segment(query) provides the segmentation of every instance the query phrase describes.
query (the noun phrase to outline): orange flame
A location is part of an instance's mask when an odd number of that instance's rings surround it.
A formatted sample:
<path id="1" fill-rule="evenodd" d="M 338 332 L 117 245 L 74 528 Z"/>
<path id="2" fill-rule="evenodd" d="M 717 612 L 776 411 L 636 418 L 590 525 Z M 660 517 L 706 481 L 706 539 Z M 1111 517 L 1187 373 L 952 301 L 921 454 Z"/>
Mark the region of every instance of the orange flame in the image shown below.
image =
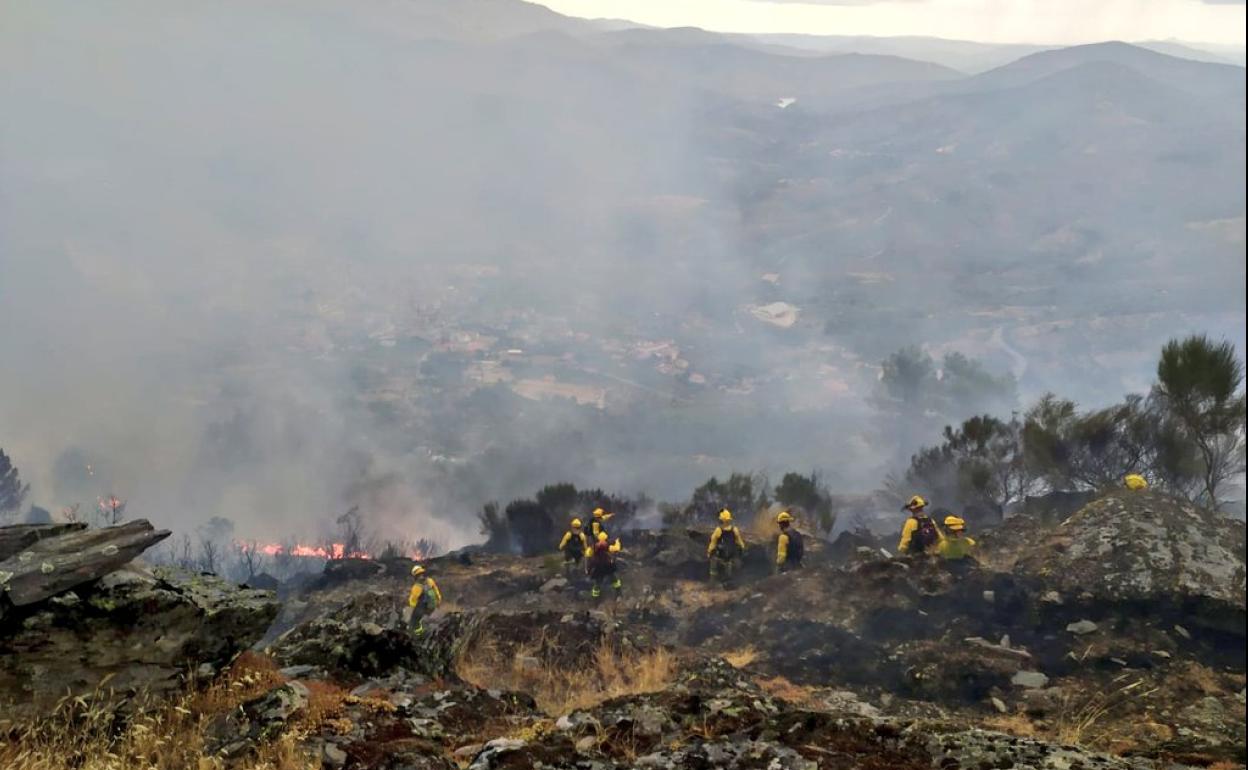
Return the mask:
<path id="1" fill-rule="evenodd" d="M 294 557 L 307 558 L 316 558 L 328 560 L 339 560 L 347 558 L 370 560 L 376 558 L 373 554 L 361 550 L 348 553 L 344 544 L 340 543 L 318 544 L 320 545 L 294 544 L 289 546 L 274 542 L 253 544 L 244 542 L 236 542 L 235 546 L 242 551 L 248 551 L 254 547 L 257 552 L 272 557 L 287 554 Z M 419 561 L 424 560 L 427 555 L 416 549 L 407 554 L 408 558 Z"/>

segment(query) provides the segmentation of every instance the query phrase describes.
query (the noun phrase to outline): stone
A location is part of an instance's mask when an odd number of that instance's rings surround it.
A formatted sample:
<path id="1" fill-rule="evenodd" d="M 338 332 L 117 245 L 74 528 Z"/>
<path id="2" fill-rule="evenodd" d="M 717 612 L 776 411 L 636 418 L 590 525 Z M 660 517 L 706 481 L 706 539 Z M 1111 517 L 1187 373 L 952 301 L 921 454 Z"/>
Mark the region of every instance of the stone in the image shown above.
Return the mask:
<path id="1" fill-rule="evenodd" d="M 1046 687 L 1050 678 L 1041 672 L 1033 671 L 1019 671 L 1012 676 L 1011 683 L 1016 686 L 1028 689 L 1037 689 Z"/>
<path id="2" fill-rule="evenodd" d="M 1005 703 L 999 698 L 993 696 L 990 700 L 991 704 L 999 713 L 1004 714 L 1008 712 L 1008 709 Z"/>
<path id="3" fill-rule="evenodd" d="M 485 749 L 497 752 L 513 751 L 521 749 L 527 745 L 526 741 L 520 739 L 502 738 L 496 738 L 485 743 Z"/>
<path id="4" fill-rule="evenodd" d="M 1084 619 L 1076 622 L 1071 623 L 1066 626 L 1066 631 L 1080 636 L 1095 633 L 1098 629 L 1098 625 L 1092 621 Z"/>
<path id="5" fill-rule="evenodd" d="M 995 602 L 995 591 L 990 590 L 986 590 L 981 593 L 984 601 L 991 603 Z"/>
<path id="6" fill-rule="evenodd" d="M 590 736 L 586 736 L 576 741 L 575 746 L 578 753 L 587 753 L 592 751 L 597 745 L 597 738 L 591 734 Z"/>
<path id="7" fill-rule="evenodd" d="M 347 761 L 347 756 L 345 751 L 338 746 L 332 743 L 325 743 L 322 749 L 322 765 L 326 768 L 341 768 L 345 766 Z"/>
<path id="8" fill-rule="evenodd" d="M 556 577 L 546 581 L 540 587 L 538 592 L 546 593 L 564 590 L 568 585 L 568 579 L 561 577 Z"/>
<path id="9" fill-rule="evenodd" d="M 1183 638 L 1190 641 L 1192 638 L 1191 633 L 1187 629 L 1180 625 L 1177 624 L 1172 627 L 1176 633 Z"/>
<path id="10" fill-rule="evenodd" d="M 1062 605 L 1064 601 L 1061 594 L 1057 591 L 1051 590 L 1041 594 L 1040 600 L 1042 603 L 1054 605 Z"/>

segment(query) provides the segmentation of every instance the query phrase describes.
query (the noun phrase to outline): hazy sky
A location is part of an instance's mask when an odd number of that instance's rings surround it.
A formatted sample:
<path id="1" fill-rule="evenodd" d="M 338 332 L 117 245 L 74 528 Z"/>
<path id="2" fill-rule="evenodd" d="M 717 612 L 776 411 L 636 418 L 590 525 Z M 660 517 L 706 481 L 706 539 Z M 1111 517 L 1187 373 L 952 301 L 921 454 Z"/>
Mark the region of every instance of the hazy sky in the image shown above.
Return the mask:
<path id="1" fill-rule="evenodd" d="M 917 35 L 995 42 L 1075 43 L 1105 40 L 1177 39 L 1244 46 L 1245 38 L 1245 4 L 1226 0 L 818 0 L 541 0 L 544 5 L 562 13 L 578 16 L 620 18 L 658 26 L 695 26 L 719 31 L 770 32 L 888 36 Z"/>

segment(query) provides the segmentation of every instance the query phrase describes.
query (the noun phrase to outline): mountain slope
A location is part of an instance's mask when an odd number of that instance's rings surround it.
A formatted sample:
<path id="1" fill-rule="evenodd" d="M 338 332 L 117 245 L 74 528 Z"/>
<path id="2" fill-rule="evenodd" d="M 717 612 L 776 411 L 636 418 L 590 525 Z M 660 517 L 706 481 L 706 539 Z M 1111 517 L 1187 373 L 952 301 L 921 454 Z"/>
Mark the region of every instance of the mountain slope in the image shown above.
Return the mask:
<path id="1" fill-rule="evenodd" d="M 1188 60 L 1120 42 L 1107 42 L 1039 52 L 975 77 L 971 82 L 975 88 L 1009 88 L 1026 84 L 1075 66 L 1099 62 L 1108 62 L 1130 68 L 1160 83 L 1204 98 L 1242 101 L 1245 85 L 1243 68 L 1227 64 L 1218 64 Z"/>

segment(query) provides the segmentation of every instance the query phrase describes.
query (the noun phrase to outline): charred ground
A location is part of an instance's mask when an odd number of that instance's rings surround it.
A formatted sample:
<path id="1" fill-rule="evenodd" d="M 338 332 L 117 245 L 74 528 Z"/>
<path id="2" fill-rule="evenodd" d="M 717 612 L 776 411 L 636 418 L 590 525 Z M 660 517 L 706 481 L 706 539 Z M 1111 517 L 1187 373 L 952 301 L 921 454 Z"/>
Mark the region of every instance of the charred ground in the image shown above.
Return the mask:
<path id="1" fill-rule="evenodd" d="M 263 612 L 231 643 L 240 650 L 264 636 L 245 660 L 267 671 L 269 686 L 216 715 L 204 715 L 202 754 L 218 766 L 257 766 L 286 740 L 295 766 L 370 768 L 527 768 L 722 767 L 726 768 L 1235 767 L 1244 765 L 1244 534 L 1241 526 L 1159 493 L 1110 493 L 1059 524 L 1021 523 L 984 537 L 982 566 L 956 571 L 931 561 L 893 559 L 866 545 L 849 553 L 812 543 L 804 571 L 771 576 L 764 547 L 751 546 L 738 585 L 725 589 L 704 582 L 704 531 L 629 532 L 621 562 L 626 592 L 618 602 L 591 603 L 586 587 L 563 580 L 552 558 L 463 553 L 428 561 L 448 600 L 419 641 L 397 629 L 411 561 L 335 561 L 318 580 L 291 593 L 271 627 Z M 62 596 L 56 609 L 27 610 L 20 630 L 6 628 L 0 641 L 10 668 L 21 665 L 46 627 L 67 623 Z M 100 591 L 118 591 L 111 576 L 73 590 L 90 607 Z M 6 695 L 19 701 L 33 694 L 12 687 Z"/>

